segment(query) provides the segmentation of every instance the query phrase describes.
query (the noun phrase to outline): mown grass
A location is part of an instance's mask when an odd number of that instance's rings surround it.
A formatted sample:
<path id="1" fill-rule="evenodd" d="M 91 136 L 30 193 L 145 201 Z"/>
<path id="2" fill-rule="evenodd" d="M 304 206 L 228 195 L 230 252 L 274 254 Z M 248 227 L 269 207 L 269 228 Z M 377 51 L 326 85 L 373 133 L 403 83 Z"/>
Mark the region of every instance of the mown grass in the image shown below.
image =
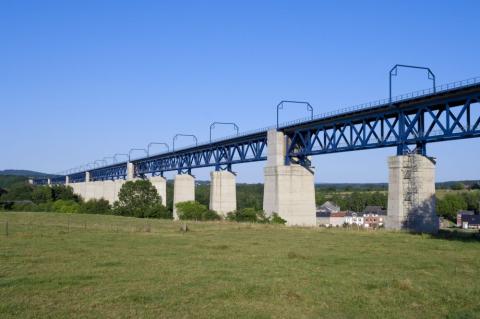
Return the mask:
<path id="1" fill-rule="evenodd" d="M 480 242 L 438 239 L 427 235 L 414 235 L 402 233 L 323 229 L 288 228 L 280 226 L 219 223 L 189 223 L 190 233 L 179 232 L 180 224 L 168 221 L 146 220 L 108 216 L 47 214 L 43 213 L 0 213 L 0 318 L 11 318 L 251 318 L 472 318 L 480 316 Z M 9 237 L 4 236 L 4 223 L 9 220 Z"/>

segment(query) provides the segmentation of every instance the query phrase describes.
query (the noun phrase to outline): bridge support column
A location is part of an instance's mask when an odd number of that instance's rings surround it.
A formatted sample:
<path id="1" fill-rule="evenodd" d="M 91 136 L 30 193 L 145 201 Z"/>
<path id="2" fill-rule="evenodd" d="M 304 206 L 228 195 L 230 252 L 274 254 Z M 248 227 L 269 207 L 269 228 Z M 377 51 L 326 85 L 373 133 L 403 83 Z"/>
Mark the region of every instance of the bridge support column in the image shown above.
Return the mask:
<path id="1" fill-rule="evenodd" d="M 190 201 L 195 201 L 195 179 L 192 175 L 186 174 L 179 174 L 175 176 L 174 185 L 173 213 L 174 220 L 179 220 L 176 209 L 176 204 L 183 202 Z"/>
<path id="2" fill-rule="evenodd" d="M 167 179 L 161 176 L 152 176 L 150 180 L 152 184 L 157 190 L 158 193 L 161 198 L 163 207 L 164 206 L 166 206 L 167 200 L 167 192 L 166 194 L 167 186 Z"/>
<path id="3" fill-rule="evenodd" d="M 95 186 L 94 182 L 90 180 L 90 172 L 86 172 L 85 183 L 85 198 L 83 198 L 87 201 L 95 198 Z"/>
<path id="4" fill-rule="evenodd" d="M 135 176 L 134 175 L 134 164 L 130 162 L 127 162 L 127 180 L 133 180 Z"/>
<path id="5" fill-rule="evenodd" d="M 209 208 L 215 211 L 219 214 L 225 216 L 230 212 L 235 211 L 237 207 L 236 198 L 236 176 L 232 172 L 228 171 L 215 171 L 211 173 L 210 198 L 210 203 Z"/>
<path id="6" fill-rule="evenodd" d="M 265 181 L 264 188 L 264 192 L 263 207 L 266 214 L 278 213 L 279 216 L 287 221 L 287 225 L 292 226 L 316 226 L 316 209 L 315 200 L 314 177 L 313 169 L 308 169 L 298 164 L 285 165 L 286 151 L 286 138 L 283 133 L 271 129 L 268 133 L 268 153 L 267 164 L 264 170 Z"/>
<path id="7" fill-rule="evenodd" d="M 436 214 L 435 187 L 435 162 L 431 159 L 425 156 L 414 154 L 416 155 L 393 156 L 388 159 L 389 167 L 388 211 L 385 225 L 389 229 L 398 230 L 403 229 L 418 232 L 437 233 L 439 228 L 439 220 Z"/>

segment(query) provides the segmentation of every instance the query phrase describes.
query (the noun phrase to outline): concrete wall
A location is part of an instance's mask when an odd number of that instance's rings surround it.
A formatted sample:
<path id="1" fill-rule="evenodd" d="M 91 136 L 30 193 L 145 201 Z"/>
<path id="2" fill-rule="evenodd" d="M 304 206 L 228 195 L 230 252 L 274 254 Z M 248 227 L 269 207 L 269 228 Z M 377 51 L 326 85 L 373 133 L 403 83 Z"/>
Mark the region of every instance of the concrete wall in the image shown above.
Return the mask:
<path id="1" fill-rule="evenodd" d="M 389 167 L 389 181 L 388 204 L 388 210 L 385 228 L 397 230 L 404 229 L 419 232 L 425 232 L 434 233 L 438 231 L 439 225 L 439 220 L 436 214 L 435 207 L 435 164 L 433 160 L 427 157 L 420 155 L 408 155 L 404 156 L 396 156 L 390 157 L 388 161 Z"/>
<path id="2" fill-rule="evenodd" d="M 150 180 L 152 184 L 156 189 L 162 200 L 162 204 L 165 206 L 166 206 L 167 200 L 167 181 L 164 177 L 160 176 L 155 176 L 150 179 Z"/>
<path id="3" fill-rule="evenodd" d="M 90 182 L 70 183 L 66 184 L 72 188 L 75 194 L 80 195 L 83 199 L 87 201 L 93 199 L 100 199 L 102 198 L 108 200 L 112 204 L 118 200 L 118 195 L 120 190 L 122 186 L 125 182 L 124 180 L 117 180 L 113 181 L 100 181 Z"/>
<path id="4" fill-rule="evenodd" d="M 234 212 L 237 208 L 236 195 L 236 176 L 232 172 L 226 171 L 215 171 L 211 173 L 210 198 L 210 203 L 209 208 L 215 211 L 219 214 L 225 216 L 230 212 Z"/>
<path id="5" fill-rule="evenodd" d="M 178 216 L 176 210 L 176 204 L 179 203 L 189 201 L 195 201 L 195 179 L 193 176 L 186 174 L 180 174 L 175 176 L 174 185 L 173 213 L 174 220 L 178 220 Z"/>
<path id="6" fill-rule="evenodd" d="M 316 226 L 316 212 L 314 182 L 314 171 L 299 165 L 293 164 L 285 166 L 286 146 L 286 140 L 284 134 L 271 129 L 268 133 L 268 154 L 267 165 L 264 169 L 265 182 L 263 208 L 268 216 L 275 212 L 281 217 L 287 221 L 287 225 L 312 226 Z"/>

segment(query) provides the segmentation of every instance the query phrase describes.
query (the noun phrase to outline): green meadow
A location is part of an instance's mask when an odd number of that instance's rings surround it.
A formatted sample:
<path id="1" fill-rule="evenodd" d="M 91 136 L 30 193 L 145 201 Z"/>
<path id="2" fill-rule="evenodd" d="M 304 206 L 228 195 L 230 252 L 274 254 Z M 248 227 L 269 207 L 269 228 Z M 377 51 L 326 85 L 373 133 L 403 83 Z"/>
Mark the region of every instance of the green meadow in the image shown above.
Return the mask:
<path id="1" fill-rule="evenodd" d="M 480 241 L 471 239 L 433 237 L 398 232 L 331 229 L 288 228 L 283 226 L 229 223 L 223 222 L 188 223 L 189 232 L 180 231 L 182 223 L 163 220 L 150 220 L 98 215 L 39 213 L 0 213 L 0 318 L 471 318 L 480 317 Z"/>

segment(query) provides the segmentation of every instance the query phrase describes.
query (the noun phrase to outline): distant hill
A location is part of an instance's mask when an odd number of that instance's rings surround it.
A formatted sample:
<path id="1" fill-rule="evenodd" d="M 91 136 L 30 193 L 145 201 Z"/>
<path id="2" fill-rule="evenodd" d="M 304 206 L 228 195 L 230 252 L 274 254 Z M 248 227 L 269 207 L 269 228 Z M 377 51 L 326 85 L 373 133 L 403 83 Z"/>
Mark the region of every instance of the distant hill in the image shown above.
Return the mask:
<path id="1" fill-rule="evenodd" d="M 19 170 L 10 169 L 6 170 L 0 171 L 0 175 L 3 176 L 13 176 L 32 177 L 49 177 L 53 176 L 52 174 L 48 174 L 34 171 L 26 170 Z"/>

